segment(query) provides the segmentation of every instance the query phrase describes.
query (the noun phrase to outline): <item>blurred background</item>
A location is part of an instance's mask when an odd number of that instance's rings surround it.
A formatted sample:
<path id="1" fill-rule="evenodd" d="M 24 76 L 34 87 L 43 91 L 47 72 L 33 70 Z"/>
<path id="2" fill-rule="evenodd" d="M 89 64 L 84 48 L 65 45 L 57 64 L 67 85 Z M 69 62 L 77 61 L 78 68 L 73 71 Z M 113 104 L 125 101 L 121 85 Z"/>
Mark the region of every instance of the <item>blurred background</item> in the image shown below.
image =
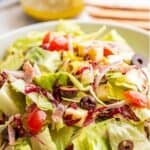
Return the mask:
<path id="1" fill-rule="evenodd" d="M 150 31 L 150 0 L 0 0 L 0 34 L 2 34 L 24 26 L 39 22 L 46 21 L 56 20 L 61 19 L 73 19 L 90 21 L 94 20 L 99 21 L 108 21 L 119 22 L 125 24 L 136 26 L 145 30 Z"/>

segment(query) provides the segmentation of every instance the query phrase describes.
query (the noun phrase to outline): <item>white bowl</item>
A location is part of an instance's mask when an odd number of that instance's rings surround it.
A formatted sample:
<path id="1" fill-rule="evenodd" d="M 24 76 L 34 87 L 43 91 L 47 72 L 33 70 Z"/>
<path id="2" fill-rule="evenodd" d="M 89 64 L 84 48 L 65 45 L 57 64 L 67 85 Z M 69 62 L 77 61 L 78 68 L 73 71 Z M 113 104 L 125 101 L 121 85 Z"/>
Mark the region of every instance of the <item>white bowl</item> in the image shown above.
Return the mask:
<path id="1" fill-rule="evenodd" d="M 107 30 L 116 29 L 127 41 L 132 48 L 138 53 L 140 53 L 149 59 L 150 53 L 150 35 L 148 32 L 138 28 L 127 25 L 122 24 L 118 23 L 106 22 L 93 22 L 73 21 L 80 24 L 82 29 L 87 32 L 93 32 L 98 30 L 101 26 L 105 25 L 107 26 Z M 37 31 L 54 30 L 56 25 L 59 22 L 55 21 L 57 22 L 50 22 L 40 23 L 36 24 L 21 28 L 12 32 L 0 36 L 0 57 L 2 57 L 4 55 L 5 51 L 10 44 L 16 39 L 25 35 L 29 32 L 32 31 Z"/>

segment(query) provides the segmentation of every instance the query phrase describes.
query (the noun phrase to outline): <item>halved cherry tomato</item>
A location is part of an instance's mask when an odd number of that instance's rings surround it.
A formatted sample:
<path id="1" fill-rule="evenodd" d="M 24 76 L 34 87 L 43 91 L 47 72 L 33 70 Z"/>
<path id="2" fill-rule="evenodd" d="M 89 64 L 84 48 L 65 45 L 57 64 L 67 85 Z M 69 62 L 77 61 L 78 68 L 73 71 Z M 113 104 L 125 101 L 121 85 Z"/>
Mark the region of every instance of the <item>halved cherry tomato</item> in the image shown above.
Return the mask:
<path id="1" fill-rule="evenodd" d="M 50 35 L 51 37 L 51 33 L 49 31 L 44 37 L 42 43 L 42 45 L 49 43 L 51 38 Z"/>
<path id="2" fill-rule="evenodd" d="M 54 50 L 58 50 L 59 51 L 64 50 L 68 50 L 68 39 L 63 36 L 56 36 L 58 37 L 54 37 L 52 41 L 51 40 L 50 45 L 48 49 L 53 51 Z"/>
<path id="3" fill-rule="evenodd" d="M 113 54 L 111 50 L 105 47 L 104 50 L 104 56 L 106 56 L 106 57 Z"/>
<path id="4" fill-rule="evenodd" d="M 27 119 L 27 123 L 29 130 L 31 133 L 31 134 L 35 134 L 39 132 L 43 126 L 47 116 L 45 112 L 41 110 L 40 110 L 37 108 L 36 107 L 33 111 L 28 114 Z"/>
<path id="5" fill-rule="evenodd" d="M 145 95 L 144 95 L 141 93 L 134 91 L 126 91 L 125 93 L 124 91 L 124 96 L 126 101 L 134 106 L 143 108 L 148 106 L 148 100 Z"/>

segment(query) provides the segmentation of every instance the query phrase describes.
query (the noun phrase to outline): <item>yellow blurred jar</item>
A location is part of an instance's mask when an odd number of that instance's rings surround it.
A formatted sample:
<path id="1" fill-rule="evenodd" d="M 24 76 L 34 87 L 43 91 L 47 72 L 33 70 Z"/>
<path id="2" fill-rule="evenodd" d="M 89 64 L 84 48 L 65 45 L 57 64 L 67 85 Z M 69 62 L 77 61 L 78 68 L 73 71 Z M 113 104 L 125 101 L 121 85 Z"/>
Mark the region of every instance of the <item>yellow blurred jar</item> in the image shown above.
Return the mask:
<path id="1" fill-rule="evenodd" d="M 21 0 L 24 10 L 27 14 L 39 20 L 43 20 L 44 21 L 54 19 L 68 18 L 73 17 L 77 15 L 82 11 L 83 7 L 83 1 L 85 0 Z"/>

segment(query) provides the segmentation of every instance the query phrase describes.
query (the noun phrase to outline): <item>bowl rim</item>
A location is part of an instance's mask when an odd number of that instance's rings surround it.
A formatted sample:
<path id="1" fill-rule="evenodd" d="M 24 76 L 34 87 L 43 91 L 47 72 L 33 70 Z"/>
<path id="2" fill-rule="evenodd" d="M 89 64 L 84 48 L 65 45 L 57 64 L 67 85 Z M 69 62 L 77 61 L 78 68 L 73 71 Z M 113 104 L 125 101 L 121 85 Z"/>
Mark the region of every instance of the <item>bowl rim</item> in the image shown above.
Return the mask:
<path id="1" fill-rule="evenodd" d="M 108 21 L 99 21 L 81 20 L 77 19 L 79 20 L 71 19 L 67 19 L 64 21 L 69 21 L 81 24 L 89 24 L 93 25 L 92 24 L 113 26 L 114 28 L 117 27 L 133 31 L 144 35 L 145 36 L 149 37 L 150 40 L 150 32 L 147 31 L 143 29 L 139 28 L 135 26 L 130 25 L 116 22 Z M 15 34 L 22 32 L 26 30 L 28 31 L 29 30 L 35 28 L 35 29 L 41 26 L 43 26 L 43 28 L 48 26 L 49 25 L 55 25 L 60 21 L 58 20 L 56 21 L 50 21 L 37 23 L 33 24 L 18 28 L 19 29 L 15 29 L 11 31 L 9 31 L 6 33 L 1 34 L 0 36 L 0 40 L 4 38 L 12 35 Z"/>

